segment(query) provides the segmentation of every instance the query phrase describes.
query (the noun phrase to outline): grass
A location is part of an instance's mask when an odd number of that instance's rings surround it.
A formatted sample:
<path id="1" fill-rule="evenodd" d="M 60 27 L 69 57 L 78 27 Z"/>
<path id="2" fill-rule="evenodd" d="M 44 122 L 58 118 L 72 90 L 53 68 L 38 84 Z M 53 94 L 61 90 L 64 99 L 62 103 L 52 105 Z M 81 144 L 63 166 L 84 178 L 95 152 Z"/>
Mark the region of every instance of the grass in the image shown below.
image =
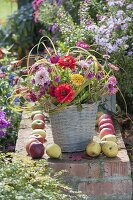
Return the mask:
<path id="1" fill-rule="evenodd" d="M 6 22 L 7 17 L 13 13 L 13 12 L 17 10 L 17 3 L 16 2 L 12 0 L 13 1 L 9 0 L 0 0 L 0 24 L 2 24 Z"/>

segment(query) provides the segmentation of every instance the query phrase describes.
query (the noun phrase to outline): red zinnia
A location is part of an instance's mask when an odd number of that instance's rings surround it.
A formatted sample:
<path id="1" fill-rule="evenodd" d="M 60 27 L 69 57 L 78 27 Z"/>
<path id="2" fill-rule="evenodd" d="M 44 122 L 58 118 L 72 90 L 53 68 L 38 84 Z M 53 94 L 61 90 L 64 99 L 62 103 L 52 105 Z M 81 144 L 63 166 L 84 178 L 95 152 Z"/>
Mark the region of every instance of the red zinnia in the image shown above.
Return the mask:
<path id="1" fill-rule="evenodd" d="M 74 69 L 76 65 L 76 59 L 74 57 L 70 56 L 64 56 L 60 58 L 58 62 L 59 66 L 60 66 L 64 69 L 69 68 L 72 70 L 74 70 Z"/>
<path id="2" fill-rule="evenodd" d="M 69 84 L 62 84 L 58 86 L 57 86 L 55 90 L 55 96 L 60 103 L 71 102 L 73 100 L 74 96 L 74 92 L 72 88 Z"/>

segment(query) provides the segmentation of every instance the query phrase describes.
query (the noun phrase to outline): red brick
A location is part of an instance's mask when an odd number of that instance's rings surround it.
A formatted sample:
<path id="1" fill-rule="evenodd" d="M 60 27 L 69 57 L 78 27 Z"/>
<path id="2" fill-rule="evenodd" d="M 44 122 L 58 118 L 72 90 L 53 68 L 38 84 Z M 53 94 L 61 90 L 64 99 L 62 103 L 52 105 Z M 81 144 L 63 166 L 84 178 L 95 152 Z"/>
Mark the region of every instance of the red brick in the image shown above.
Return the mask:
<path id="1" fill-rule="evenodd" d="M 61 163 L 58 162 L 54 163 L 49 163 L 50 167 L 54 168 L 56 171 L 64 170 L 68 171 L 68 175 L 74 177 L 74 176 L 82 178 L 87 178 L 88 176 L 88 164 L 86 163 Z"/>
<path id="2" fill-rule="evenodd" d="M 89 176 L 85 178 L 97 178 L 101 177 L 101 175 L 100 164 L 96 162 L 90 162 L 88 166 L 89 170 L 88 175 Z"/>
<path id="3" fill-rule="evenodd" d="M 81 191 L 85 194 L 95 196 L 105 196 L 105 197 L 110 195 L 124 193 L 122 194 L 127 193 L 132 193 L 132 181 L 130 180 L 123 180 L 119 181 L 115 180 L 112 182 L 93 182 L 87 183 L 89 182 L 80 183 L 78 188 L 80 192 Z"/>
<path id="4" fill-rule="evenodd" d="M 128 162 L 107 162 L 107 160 L 104 164 L 104 177 L 119 176 L 129 176 L 131 173 L 130 163 Z"/>

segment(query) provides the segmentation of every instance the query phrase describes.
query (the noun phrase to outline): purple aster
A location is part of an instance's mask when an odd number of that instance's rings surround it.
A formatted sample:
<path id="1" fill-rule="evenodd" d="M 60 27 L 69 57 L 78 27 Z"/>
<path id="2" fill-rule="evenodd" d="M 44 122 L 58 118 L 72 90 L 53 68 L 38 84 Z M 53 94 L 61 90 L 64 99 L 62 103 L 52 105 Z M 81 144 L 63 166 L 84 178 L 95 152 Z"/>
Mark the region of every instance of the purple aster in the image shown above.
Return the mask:
<path id="1" fill-rule="evenodd" d="M 45 87 L 41 87 L 40 92 L 38 96 L 38 98 L 41 98 L 45 93 L 46 88 Z"/>
<path id="2" fill-rule="evenodd" d="M 56 87 L 52 85 L 51 85 L 49 89 L 49 92 L 50 96 L 55 97 L 55 91 Z"/>
<path id="3" fill-rule="evenodd" d="M 116 94 L 116 92 L 119 90 L 117 88 L 112 85 L 114 84 L 109 83 L 108 85 L 109 95 Z"/>
<path id="4" fill-rule="evenodd" d="M 6 136 L 6 132 L 5 132 L 1 130 L 0 131 L 0 138 L 5 137 Z"/>
<path id="5" fill-rule="evenodd" d="M 53 34 L 54 34 L 58 31 L 59 27 L 58 24 L 54 23 L 53 25 L 50 25 L 48 30 Z"/>
<path id="6" fill-rule="evenodd" d="M 87 50 L 91 47 L 88 45 L 88 44 L 83 41 L 78 41 L 76 44 L 77 47 L 80 47 Z"/>
<path id="7" fill-rule="evenodd" d="M 58 76 L 54 76 L 54 82 L 58 82 L 57 83 L 59 82 L 61 77 L 59 76 L 61 75 L 56 75 Z"/>
<path id="8" fill-rule="evenodd" d="M 97 80 L 101 80 L 103 76 L 103 72 L 99 72 L 101 71 L 97 72 L 95 76 Z"/>
<path id="9" fill-rule="evenodd" d="M 6 116 L 5 111 L 4 113 L 1 109 L 0 111 L 0 119 L 3 118 L 7 117 Z"/>
<path id="10" fill-rule="evenodd" d="M 92 79 L 90 78 L 94 77 L 94 74 L 91 70 L 87 76 L 88 79 Z"/>
<path id="11" fill-rule="evenodd" d="M 37 100 L 37 98 L 34 92 L 30 91 L 29 97 L 32 102 L 36 102 Z"/>
<path id="12" fill-rule="evenodd" d="M 9 123 L 6 119 L 2 118 L 0 118 L 0 127 L 1 129 L 6 128 L 8 127 Z"/>

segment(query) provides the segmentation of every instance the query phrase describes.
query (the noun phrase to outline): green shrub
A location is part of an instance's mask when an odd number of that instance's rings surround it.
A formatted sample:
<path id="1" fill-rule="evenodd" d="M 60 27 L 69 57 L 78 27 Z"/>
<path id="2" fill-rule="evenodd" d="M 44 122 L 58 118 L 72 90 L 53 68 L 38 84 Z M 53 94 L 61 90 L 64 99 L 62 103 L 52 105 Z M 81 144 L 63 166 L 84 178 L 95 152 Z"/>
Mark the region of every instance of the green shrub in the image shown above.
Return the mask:
<path id="1" fill-rule="evenodd" d="M 3 200 L 58 200 L 86 200 L 89 198 L 79 193 L 74 191 L 69 187 L 63 184 L 61 176 L 62 174 L 61 172 L 55 173 L 48 167 L 47 162 L 43 159 L 35 161 L 26 159 L 21 160 L 20 158 L 15 157 L 15 161 L 11 162 L 11 158 L 9 154 L 0 154 L 0 199 Z"/>

